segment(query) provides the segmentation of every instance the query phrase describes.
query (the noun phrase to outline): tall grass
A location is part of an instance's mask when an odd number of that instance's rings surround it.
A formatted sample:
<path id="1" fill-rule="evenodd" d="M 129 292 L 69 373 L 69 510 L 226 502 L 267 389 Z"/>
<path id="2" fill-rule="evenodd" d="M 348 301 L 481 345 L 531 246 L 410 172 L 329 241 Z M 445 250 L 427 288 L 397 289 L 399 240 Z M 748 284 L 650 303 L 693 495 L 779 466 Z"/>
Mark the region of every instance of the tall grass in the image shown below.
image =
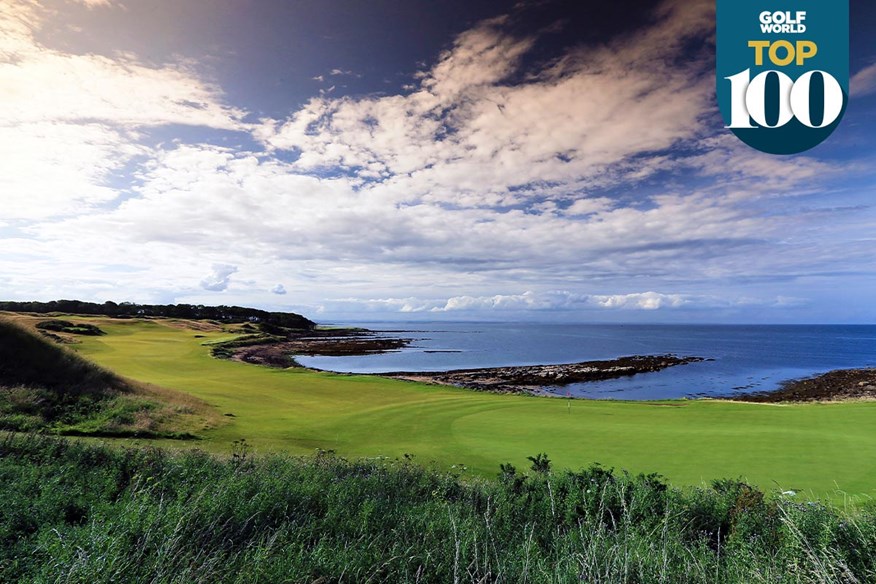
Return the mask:
<path id="1" fill-rule="evenodd" d="M 532 583 L 577 582 L 740 582 L 868 582 L 876 580 L 876 513 L 871 509 L 839 509 L 820 503 L 795 502 L 779 496 L 767 496 L 739 481 L 719 481 L 709 487 L 680 490 L 666 485 L 658 476 L 631 476 L 594 466 L 578 472 L 551 473 L 549 463 L 525 474 L 505 465 L 498 480 L 474 480 L 425 468 L 407 460 L 344 460 L 324 451 L 311 458 L 252 457 L 241 442 L 231 458 L 219 459 L 197 452 L 174 454 L 155 449 L 116 449 L 36 436 L 6 436 L 0 448 L 0 582 L 278 583 L 283 582 L 522 582 Z"/>

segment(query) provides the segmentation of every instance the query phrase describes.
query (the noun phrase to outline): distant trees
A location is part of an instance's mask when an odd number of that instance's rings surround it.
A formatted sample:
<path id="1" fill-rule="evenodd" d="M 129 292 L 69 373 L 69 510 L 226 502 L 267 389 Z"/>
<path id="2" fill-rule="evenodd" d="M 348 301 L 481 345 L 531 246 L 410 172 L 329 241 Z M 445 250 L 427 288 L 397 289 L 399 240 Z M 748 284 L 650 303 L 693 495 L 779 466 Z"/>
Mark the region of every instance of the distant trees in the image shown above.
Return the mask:
<path id="1" fill-rule="evenodd" d="M 201 320 L 212 320 L 230 323 L 249 322 L 292 329 L 313 329 L 316 323 L 298 314 L 281 312 L 270 312 L 257 309 L 234 306 L 210 306 L 186 304 L 152 305 L 127 302 L 117 303 L 109 301 L 102 304 L 73 300 L 57 300 L 48 302 L 31 301 L 27 302 L 0 301 L 0 311 L 19 312 L 28 312 L 41 314 L 56 313 L 111 316 L 120 318 L 143 317 L 168 317 Z"/>

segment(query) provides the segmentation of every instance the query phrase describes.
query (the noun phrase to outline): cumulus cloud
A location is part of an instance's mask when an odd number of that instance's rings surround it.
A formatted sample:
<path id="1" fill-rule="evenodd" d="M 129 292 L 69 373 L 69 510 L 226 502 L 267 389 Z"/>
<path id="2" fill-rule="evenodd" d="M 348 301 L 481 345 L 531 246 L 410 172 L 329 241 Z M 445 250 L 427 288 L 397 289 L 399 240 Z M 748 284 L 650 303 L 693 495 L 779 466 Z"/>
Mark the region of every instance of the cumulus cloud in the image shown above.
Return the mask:
<path id="1" fill-rule="evenodd" d="M 228 288 L 230 281 L 232 275 L 239 270 L 236 266 L 225 264 L 213 264 L 211 275 L 209 275 L 201 281 L 201 287 L 205 290 L 216 292 L 224 291 Z"/>
<path id="2" fill-rule="evenodd" d="M 861 97 L 876 92 L 876 62 L 860 70 L 851 77 L 850 82 L 850 93 L 852 97 Z"/>
<path id="3" fill-rule="evenodd" d="M 676 294 L 662 294 L 654 292 L 646 292 L 644 293 L 639 293 L 616 295 L 602 295 L 590 297 L 590 301 L 603 308 L 627 308 L 643 310 L 656 310 L 662 308 L 677 308 L 691 302 L 682 295 Z"/>
<path id="4" fill-rule="evenodd" d="M 276 295 L 285 295 L 287 294 L 287 290 L 285 288 L 282 284 L 278 284 L 272 288 L 271 292 Z"/>
<path id="5" fill-rule="evenodd" d="M 369 299 L 355 298 L 338 299 L 337 303 L 350 305 L 356 310 L 404 313 L 465 313 L 471 315 L 488 315 L 492 313 L 514 313 L 561 312 L 578 314 L 617 311 L 699 310 L 745 306 L 799 306 L 805 304 L 805 300 L 797 298 L 773 297 L 758 298 L 721 296 L 698 294 L 664 293 L 652 291 L 615 294 L 588 294 L 564 290 L 549 290 L 545 291 L 528 291 L 518 294 L 502 294 L 478 296 L 472 295 L 455 296 L 444 299 L 426 299 L 414 297 Z"/>
<path id="6" fill-rule="evenodd" d="M 593 295 L 574 293 L 567 291 L 555 291 L 544 293 L 527 292 L 519 295 L 496 295 L 488 297 L 477 297 L 463 296 L 448 299 L 442 307 L 435 307 L 431 311 L 440 312 L 478 310 L 546 310 L 592 308 L 646 310 L 656 310 L 662 308 L 677 308 L 696 301 L 701 304 L 707 299 L 694 299 L 678 294 L 663 294 L 652 291 L 641 293 L 606 295 Z"/>
<path id="7" fill-rule="evenodd" d="M 516 70 L 519 60 L 532 47 L 533 39 L 526 38 L 518 39 L 507 34 L 501 29 L 508 17 L 499 17 L 482 22 L 479 26 L 459 35 L 456 39 L 452 48 L 442 53 L 436 65 L 428 71 L 420 74 L 422 80 L 420 85 L 427 94 L 422 96 L 436 104 L 457 103 L 460 96 L 464 94 L 469 95 L 479 90 L 494 87 Z"/>
<path id="8" fill-rule="evenodd" d="M 472 297 L 474 296 L 458 296 L 447 299 L 443 306 L 436 306 L 430 309 L 433 312 L 470 311 L 475 310 L 510 310 L 540 308 L 550 308 L 550 301 L 540 298 L 532 292 L 526 292 L 519 295 L 497 295 Z"/>

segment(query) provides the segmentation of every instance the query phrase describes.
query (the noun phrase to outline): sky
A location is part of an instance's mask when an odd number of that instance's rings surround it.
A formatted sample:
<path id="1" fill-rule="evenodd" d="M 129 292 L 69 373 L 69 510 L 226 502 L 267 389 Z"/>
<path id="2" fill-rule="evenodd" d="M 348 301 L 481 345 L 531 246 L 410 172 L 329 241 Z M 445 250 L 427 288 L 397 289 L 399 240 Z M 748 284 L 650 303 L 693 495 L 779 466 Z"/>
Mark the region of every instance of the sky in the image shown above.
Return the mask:
<path id="1" fill-rule="evenodd" d="M 75 299 L 104 302 L 231 304 L 300 312 L 320 322 L 383 320 L 464 320 L 699 323 L 876 323 L 876 6 L 867 0 L 851 0 L 851 97 L 844 120 L 826 143 L 798 156 L 774 156 L 752 150 L 724 129 L 715 99 L 714 0 L 518 1 L 440 0 L 0 0 L 0 298 L 7 300 Z"/>

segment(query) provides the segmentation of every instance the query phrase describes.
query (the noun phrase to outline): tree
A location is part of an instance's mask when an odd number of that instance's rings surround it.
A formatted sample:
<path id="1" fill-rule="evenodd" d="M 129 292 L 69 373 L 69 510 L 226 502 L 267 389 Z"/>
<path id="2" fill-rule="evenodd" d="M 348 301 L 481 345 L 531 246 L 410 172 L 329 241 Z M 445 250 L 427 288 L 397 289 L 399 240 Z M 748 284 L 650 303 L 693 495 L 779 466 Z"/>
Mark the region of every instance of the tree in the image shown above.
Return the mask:
<path id="1" fill-rule="evenodd" d="M 540 453 L 534 457 L 530 456 L 526 458 L 532 462 L 531 469 L 535 472 L 541 474 L 549 474 L 551 463 L 546 453 Z"/>

